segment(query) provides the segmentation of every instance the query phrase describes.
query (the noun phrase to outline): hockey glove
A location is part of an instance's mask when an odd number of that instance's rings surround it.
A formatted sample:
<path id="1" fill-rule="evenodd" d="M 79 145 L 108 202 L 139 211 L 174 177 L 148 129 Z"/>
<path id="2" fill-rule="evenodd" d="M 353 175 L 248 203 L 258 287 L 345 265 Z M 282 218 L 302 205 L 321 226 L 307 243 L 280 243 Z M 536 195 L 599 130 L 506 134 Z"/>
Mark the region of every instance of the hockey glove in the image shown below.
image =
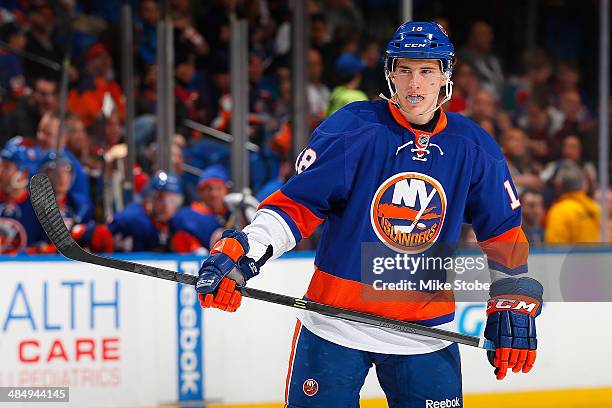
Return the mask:
<path id="1" fill-rule="evenodd" d="M 234 312 L 240 306 L 242 294 L 236 289 L 236 285 L 244 286 L 247 280 L 258 274 L 260 268 L 270 256 L 264 256 L 260 261 L 256 261 L 246 256 L 249 250 L 248 238 L 243 232 L 230 229 L 223 232 L 222 237 L 212 248 L 209 256 L 205 261 L 200 269 L 196 289 L 200 303 L 203 308 L 214 307 L 225 311 Z"/>
<path id="2" fill-rule="evenodd" d="M 543 288 L 539 282 L 531 278 L 506 278 L 495 282 L 491 285 L 490 292 L 491 297 L 487 305 L 487 321 L 484 336 L 495 344 L 497 350 L 488 352 L 488 359 L 495 368 L 496 379 L 501 380 L 506 376 L 508 368 L 516 373 L 521 372 L 526 373 L 530 371 L 535 362 L 537 345 L 535 319 L 541 312 Z"/>

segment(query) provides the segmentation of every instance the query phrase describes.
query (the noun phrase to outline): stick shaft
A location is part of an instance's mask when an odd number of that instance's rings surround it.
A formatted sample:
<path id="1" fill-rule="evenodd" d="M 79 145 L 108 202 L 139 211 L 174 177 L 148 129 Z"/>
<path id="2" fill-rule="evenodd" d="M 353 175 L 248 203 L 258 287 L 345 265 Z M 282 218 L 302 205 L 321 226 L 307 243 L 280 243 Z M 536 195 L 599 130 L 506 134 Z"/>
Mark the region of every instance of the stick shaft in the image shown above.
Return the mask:
<path id="1" fill-rule="evenodd" d="M 76 243 L 66 228 L 56 203 L 51 184 L 46 175 L 37 173 L 30 182 L 31 200 L 37 216 L 52 243 L 56 246 L 61 254 L 70 259 L 144 275 L 195 286 L 198 277 L 169 270 L 117 259 L 110 258 L 92 254 L 86 251 Z M 307 300 L 245 287 L 238 288 L 244 297 L 250 298 L 313 312 L 332 317 L 399 331 L 458 343 L 490 350 L 494 349 L 492 343 L 484 339 L 435 328 L 423 326 L 416 323 L 392 319 L 323 304 Z"/>

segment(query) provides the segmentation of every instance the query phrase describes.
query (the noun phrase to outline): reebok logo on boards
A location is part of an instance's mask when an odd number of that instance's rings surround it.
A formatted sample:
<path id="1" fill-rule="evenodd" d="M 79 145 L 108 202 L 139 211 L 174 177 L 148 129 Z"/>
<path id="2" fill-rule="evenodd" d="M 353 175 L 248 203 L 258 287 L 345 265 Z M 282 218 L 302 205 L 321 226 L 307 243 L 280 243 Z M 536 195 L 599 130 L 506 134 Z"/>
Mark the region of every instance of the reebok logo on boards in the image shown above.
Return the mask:
<path id="1" fill-rule="evenodd" d="M 425 402 L 425 408 L 447 408 L 460 407 L 461 405 L 459 397 L 455 397 L 454 399 L 450 400 L 451 399 L 446 399 L 441 401 L 427 400 Z"/>

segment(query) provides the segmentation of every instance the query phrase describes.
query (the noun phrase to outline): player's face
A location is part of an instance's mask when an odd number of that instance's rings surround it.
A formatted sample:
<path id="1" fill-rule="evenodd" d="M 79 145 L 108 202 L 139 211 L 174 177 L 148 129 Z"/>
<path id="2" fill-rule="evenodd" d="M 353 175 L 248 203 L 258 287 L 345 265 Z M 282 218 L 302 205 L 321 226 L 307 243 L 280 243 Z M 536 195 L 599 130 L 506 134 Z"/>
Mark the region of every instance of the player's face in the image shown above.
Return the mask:
<path id="1" fill-rule="evenodd" d="M 222 210 L 224 207 L 223 199 L 227 194 L 227 188 L 224 183 L 220 182 L 206 182 L 199 190 L 200 196 L 205 205 L 212 209 L 216 212 Z"/>
<path id="2" fill-rule="evenodd" d="M 13 162 L 6 160 L 0 161 L 0 188 L 5 189 L 10 185 L 13 178 L 17 171 L 17 166 Z"/>
<path id="3" fill-rule="evenodd" d="M 440 89 L 447 81 L 441 70 L 441 64 L 439 60 L 409 59 L 401 59 L 396 62 L 390 77 L 396 89 L 396 100 L 400 105 L 403 111 L 411 123 L 423 124 L 430 120 L 433 116 L 435 112 L 425 113 L 431 110 L 436 106 Z"/>
<path id="4" fill-rule="evenodd" d="M 50 179 L 53 185 L 54 190 L 57 195 L 64 195 L 68 193 L 72 184 L 72 168 L 68 165 L 63 165 L 59 164 L 56 168 L 47 170 L 47 175 Z"/>
<path id="5" fill-rule="evenodd" d="M 180 194 L 163 191 L 154 193 L 152 202 L 154 218 L 159 222 L 168 222 L 180 208 L 182 204 L 182 198 Z"/>

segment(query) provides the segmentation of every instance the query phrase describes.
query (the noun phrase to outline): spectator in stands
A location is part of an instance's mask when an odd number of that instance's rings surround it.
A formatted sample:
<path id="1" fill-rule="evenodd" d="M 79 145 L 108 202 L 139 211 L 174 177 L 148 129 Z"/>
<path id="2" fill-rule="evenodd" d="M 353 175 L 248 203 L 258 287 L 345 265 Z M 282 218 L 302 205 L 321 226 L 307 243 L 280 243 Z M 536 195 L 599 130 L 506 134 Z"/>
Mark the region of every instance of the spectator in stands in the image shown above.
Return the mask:
<path id="1" fill-rule="evenodd" d="M 331 41 L 330 30 L 329 32 L 325 16 L 322 14 L 315 14 L 311 17 L 310 36 L 311 46 L 319 52 L 321 56 L 323 64 L 323 68 L 322 81 L 328 86 L 334 82 L 334 64 L 337 57 L 337 54 Z"/>
<path id="2" fill-rule="evenodd" d="M 121 120 L 118 111 L 114 110 L 104 122 L 104 147 L 109 148 L 120 143 L 123 137 L 123 132 Z"/>
<path id="3" fill-rule="evenodd" d="M 468 63 L 459 61 L 453 71 L 453 94 L 451 100 L 445 104 L 445 109 L 451 112 L 455 112 L 463 114 L 467 114 L 468 106 L 472 105 L 472 99 L 480 87 L 479 81 L 475 75 L 473 67 Z"/>
<path id="4" fill-rule="evenodd" d="M 482 88 L 475 92 L 474 97 L 469 107 L 469 112 L 468 116 L 473 120 L 477 122 L 484 119 L 494 120 L 499 108 L 499 103 L 494 93 L 486 88 Z"/>
<path id="5" fill-rule="evenodd" d="M 545 204 L 550 205 L 555 196 L 556 189 L 554 183 L 559 171 L 563 165 L 568 160 L 578 165 L 582 170 L 585 178 L 586 188 L 586 192 L 590 195 L 593 193 L 596 185 L 596 169 L 593 163 L 583 160 L 582 149 L 582 144 L 577 135 L 569 134 L 561 141 L 561 158 L 555 161 L 549 162 L 540 173 L 540 177 L 546 185 L 544 189 Z"/>
<path id="6" fill-rule="evenodd" d="M 77 115 L 69 114 L 66 118 L 66 147 L 77 159 L 82 165 L 86 174 L 92 177 L 99 177 L 103 168 L 102 150 L 91 145 L 91 138 L 81 119 Z"/>
<path id="7" fill-rule="evenodd" d="M 90 48 L 85 55 L 85 72 L 77 87 L 69 92 L 68 101 L 69 109 L 80 117 L 87 127 L 91 125 L 102 116 L 107 116 L 114 110 L 118 111 L 122 120 L 125 116 L 125 108 L 120 87 L 113 79 L 113 62 L 110 54 L 104 45 L 97 43 Z"/>
<path id="8" fill-rule="evenodd" d="M 560 110 L 563 115 L 563 123 L 562 127 L 554 136 L 555 140 L 560 140 L 562 136 L 571 133 L 584 137 L 593 127 L 592 119 L 586 107 L 582 103 L 581 96 L 577 90 L 569 90 L 563 92 L 560 96 Z"/>
<path id="9" fill-rule="evenodd" d="M 204 114 L 201 109 L 200 93 L 201 83 L 201 75 L 196 71 L 195 56 L 191 54 L 178 54 L 175 58 L 174 73 L 175 71 L 175 102 L 180 109 L 176 109 L 177 117 L 177 123 L 181 124 L 183 120 L 188 118 L 201 123 L 204 121 Z"/>
<path id="10" fill-rule="evenodd" d="M 248 133 L 250 141 L 261 146 L 263 144 L 265 127 L 266 122 L 271 116 L 273 101 L 272 94 L 269 89 L 265 86 L 263 63 L 261 59 L 257 54 L 251 53 L 249 57 L 248 75 L 249 81 L 249 111 L 248 120 L 249 126 Z M 227 93 L 221 96 L 219 103 L 219 110 L 217 116 L 212 122 L 211 126 L 222 131 L 228 131 L 231 122 L 232 110 L 232 106 L 231 95 L 228 88 Z M 222 81 L 224 77 L 216 78 Z"/>
<path id="11" fill-rule="evenodd" d="M 261 146 L 264 138 L 263 134 L 265 122 L 270 116 L 274 100 L 272 93 L 268 84 L 270 79 L 264 77 L 264 69 L 262 57 L 252 52 L 249 56 L 248 74 L 249 84 L 249 139 L 253 142 Z"/>
<path id="12" fill-rule="evenodd" d="M 364 63 L 354 54 L 342 54 L 337 60 L 335 65 L 337 78 L 339 85 L 335 87 L 332 91 L 326 113 L 327 117 L 344 106 L 356 101 L 367 100 L 367 95 L 359 89 L 361 83 L 362 77 L 361 73 L 365 67 Z"/>
<path id="13" fill-rule="evenodd" d="M 559 170 L 555 182 L 560 196 L 550 209 L 547 218 L 545 237 L 546 243 L 592 243 L 600 241 L 599 231 L 600 225 L 600 208 L 586 193 L 586 183 L 583 171 L 577 164 L 570 161 L 565 161 Z"/>
<path id="14" fill-rule="evenodd" d="M 555 81 L 552 87 L 552 94 L 553 102 L 556 107 L 561 108 L 561 99 L 564 93 L 572 91 L 578 92 L 581 100 L 585 105 L 589 98 L 585 91 L 580 86 L 581 77 L 579 64 L 574 60 L 563 60 L 558 63 L 556 70 Z M 593 107 L 586 105 L 587 110 Z"/>
<path id="15" fill-rule="evenodd" d="M 550 79 L 552 75 L 552 68 L 550 60 L 547 53 L 542 49 L 533 49 L 525 52 L 522 57 L 524 74 L 520 77 L 516 77 L 510 78 L 507 82 L 508 92 L 511 98 L 504 101 L 504 108 L 513 111 L 515 119 L 523 115 L 527 104 L 534 92 L 543 95 L 544 100 L 548 100 L 552 92 L 551 88 Z"/>
<path id="16" fill-rule="evenodd" d="M 61 157 L 70 161 L 74 179 L 69 192 L 71 199 L 74 204 L 74 209 L 80 222 L 86 222 L 91 219 L 93 206 L 91 202 L 90 195 L 89 184 L 82 166 L 76 158 L 66 147 L 67 132 L 59 136 L 59 117 L 53 113 L 46 113 L 41 119 L 38 127 L 35 150 L 36 154 L 35 163 L 39 163 L 47 157 L 49 152 L 58 149 Z"/>
<path id="17" fill-rule="evenodd" d="M 500 109 L 499 100 L 493 92 L 486 88 L 481 88 L 474 93 L 469 105 L 468 116 L 473 120 L 478 123 L 488 122 L 489 126 L 493 124 L 493 132 L 489 134 L 497 140 L 499 135 L 500 134 L 511 127 L 510 120 L 507 114 Z"/>
<path id="18" fill-rule="evenodd" d="M 498 58 L 493 53 L 493 49 L 494 35 L 492 27 L 487 22 L 481 21 L 477 21 L 471 27 L 468 42 L 458 53 L 458 59 L 471 65 L 475 68 L 475 73 L 483 85 L 495 93 L 498 97 L 501 96 L 504 80 L 502 65 Z"/>
<path id="19" fill-rule="evenodd" d="M 365 42 L 359 56 L 366 66 L 362 72 L 362 84 L 360 88 L 363 90 L 369 99 L 374 99 L 378 98 L 380 93 L 386 90 L 387 86 L 384 74 L 383 60 L 379 43 L 373 39 Z"/>
<path id="20" fill-rule="evenodd" d="M 322 83 L 323 69 L 323 62 L 321 54 L 317 49 L 311 48 L 308 52 L 307 58 L 308 64 L 308 78 L 307 93 L 311 117 L 312 116 L 321 122 L 325 115 L 325 109 L 328 103 L 330 96 L 330 91 L 328 87 Z"/>
<path id="21" fill-rule="evenodd" d="M 291 81 L 289 78 L 279 78 L 278 83 L 278 97 L 274 103 L 272 114 L 266 125 L 267 125 L 268 130 L 273 132 L 278 130 L 281 126 L 289 121 L 291 117 L 292 102 Z"/>
<path id="22" fill-rule="evenodd" d="M 26 87 L 21 58 L 9 50 L 0 47 L 0 88 L 4 90 L 4 94 L 0 99 L 2 106 L 2 112 L 8 112 L 13 108 L 16 102 L 26 91 Z M 26 38 L 22 29 L 16 22 L 10 22 L 0 26 L 0 40 L 16 51 L 22 51 L 25 46 Z"/>
<path id="23" fill-rule="evenodd" d="M 22 147 L 17 143 L 9 142 L 0 153 L 0 254 L 16 254 L 26 251 L 28 247 L 34 247 L 45 240 L 45 235 L 35 215 L 29 196 L 27 187 L 29 178 L 36 170 L 31 161 L 31 157 L 34 153 L 31 148 Z"/>
<path id="24" fill-rule="evenodd" d="M 530 159 L 528 147 L 528 142 L 526 134 L 521 130 L 517 128 L 510 128 L 503 133 L 501 137 L 501 148 L 505 157 L 516 188 L 519 195 L 526 189 L 530 189 L 539 190 L 542 186 L 542 182 L 536 172 Z"/>
<path id="25" fill-rule="evenodd" d="M 209 53 L 210 49 L 207 42 L 200 32 L 195 27 L 193 19 L 193 11 L 189 0 L 173 0 L 171 3 L 171 11 L 173 19 L 173 24 L 175 32 L 174 37 L 175 55 L 194 55 L 199 58 L 205 56 Z"/>
<path id="26" fill-rule="evenodd" d="M 129 205 L 121 212 L 116 214 L 108 227 L 112 233 L 115 251 L 127 252 L 138 251 L 168 251 L 170 242 L 170 222 L 172 218 L 181 208 L 183 200 L 181 183 L 178 177 L 172 173 L 159 171 L 151 179 L 143 192 L 144 199 L 142 203 L 133 203 Z"/>
<path id="27" fill-rule="evenodd" d="M 522 212 L 522 228 L 528 240 L 531 245 L 537 245 L 544 242 L 544 214 L 545 216 L 544 200 L 542 194 L 534 190 L 525 190 L 520 197 Z"/>
<path id="28" fill-rule="evenodd" d="M 45 0 L 35 0 L 30 3 L 28 13 L 29 31 L 27 35 L 27 42 L 25 47 L 25 51 L 43 58 L 56 62 L 60 65 L 65 55 L 65 50 L 53 37 L 56 26 L 55 15 L 54 11 L 50 4 Z M 33 61 L 26 59 L 23 61 L 26 80 L 42 77 L 52 78 L 59 82 L 61 76 L 60 72 L 49 67 Z"/>
<path id="29" fill-rule="evenodd" d="M 539 92 L 532 95 L 526 106 L 526 114 L 518 120 L 519 127 L 525 131 L 529 137 L 532 156 L 535 160 L 542 164 L 553 158 L 553 148 L 552 143 L 554 135 L 561 129 L 563 121 L 563 115 L 556 109 L 549 104 L 544 93 Z"/>
<path id="30" fill-rule="evenodd" d="M 202 30 L 202 33 L 210 48 L 215 53 L 208 58 L 213 60 L 220 57 L 229 55 L 230 27 L 230 16 L 238 3 L 234 0 L 213 0 L 207 10 L 198 20 L 196 26 Z"/>
<path id="31" fill-rule="evenodd" d="M 135 19 L 136 41 L 138 45 L 137 51 L 137 55 L 143 64 L 152 64 L 156 62 L 157 38 L 157 23 L 159 19 L 159 10 L 156 0 L 141 0 L 139 7 L 139 12 L 137 18 Z"/>
<path id="32" fill-rule="evenodd" d="M 210 79 L 210 85 L 208 91 L 203 93 L 202 97 L 204 106 L 210 118 L 219 118 L 220 101 L 223 96 L 229 94 L 230 90 L 230 76 L 228 62 L 226 59 L 214 59 L 208 65 L 208 75 Z M 213 123 L 211 126 L 216 127 Z"/>
<path id="33" fill-rule="evenodd" d="M 354 5 L 352 0 L 326 0 L 326 8 L 325 6 L 328 27 L 330 32 L 335 36 L 337 32 L 342 31 L 348 32 L 352 31 L 359 35 L 363 32 L 365 24 L 363 16 L 359 8 Z"/>
<path id="34" fill-rule="evenodd" d="M 342 27 L 344 28 L 339 28 L 334 31 L 333 42 L 334 49 L 336 57 L 346 54 L 353 54 L 357 55 L 359 50 L 360 40 L 360 34 L 353 29 L 346 28 Z"/>
<path id="35" fill-rule="evenodd" d="M 274 33 L 274 29 L 276 25 L 270 18 L 270 14 L 267 0 L 252 0 L 243 3 L 244 7 L 245 15 L 249 29 L 249 49 L 261 57 L 265 61 L 277 56 L 283 56 L 287 54 L 289 50 L 273 50 L 272 44 L 275 39 Z M 283 21 L 290 21 L 290 13 L 288 8 L 284 8 L 287 12 L 276 15 L 280 18 L 277 24 L 282 24 Z M 289 33 L 289 30 L 284 31 Z"/>
<path id="36" fill-rule="evenodd" d="M 607 197 L 606 196 L 607 202 L 607 211 L 606 232 L 606 238 L 604 242 L 612 243 L 612 187 L 607 189 L 606 193 Z M 601 191 L 599 188 L 595 193 L 594 200 L 599 204 L 601 196 Z"/>
<path id="37" fill-rule="evenodd" d="M 273 51 L 276 56 L 282 57 L 288 55 L 291 48 L 291 13 L 288 7 L 282 5 L 277 13 L 276 23 L 277 25 L 273 43 Z M 259 44 L 257 52 L 262 53 L 262 44 Z"/>
<path id="38" fill-rule="evenodd" d="M 224 199 L 229 192 L 228 183 L 229 185 L 229 177 L 225 168 L 220 165 L 212 165 L 203 170 L 197 186 L 200 197 L 200 201 L 192 203 L 191 208 L 202 214 L 212 214 L 216 216 L 220 224 L 224 225 L 228 222 L 230 215 L 228 209 L 224 203 Z"/>
<path id="39" fill-rule="evenodd" d="M 3 145 L 9 139 L 16 136 L 35 139 L 38 125 L 44 114 L 56 112 L 58 105 L 58 84 L 54 80 L 42 77 L 33 81 L 34 83 L 32 93 L 28 96 L 21 97 L 15 109 L 10 113 L 4 116 L 3 121 L 3 130 L 0 136 L 0 143 Z"/>

